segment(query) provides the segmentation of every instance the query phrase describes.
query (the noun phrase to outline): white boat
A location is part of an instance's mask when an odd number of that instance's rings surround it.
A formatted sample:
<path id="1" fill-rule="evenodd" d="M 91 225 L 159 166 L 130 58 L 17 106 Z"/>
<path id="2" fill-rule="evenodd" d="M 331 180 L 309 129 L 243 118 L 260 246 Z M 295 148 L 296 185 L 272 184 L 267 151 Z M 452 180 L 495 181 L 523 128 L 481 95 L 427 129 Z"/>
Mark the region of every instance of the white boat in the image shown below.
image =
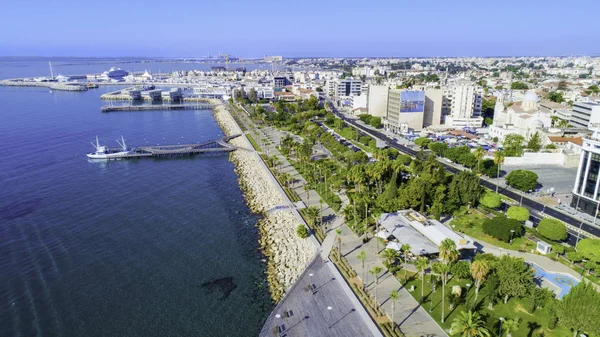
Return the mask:
<path id="1" fill-rule="evenodd" d="M 119 149 L 110 149 L 106 146 L 99 145 L 98 137 L 96 135 L 96 144 L 91 143 L 97 150 L 93 153 L 88 153 L 87 156 L 90 159 L 106 160 L 113 159 L 117 159 L 121 158 L 125 155 L 129 154 L 133 152 L 133 150 L 127 148 L 123 136 L 121 136 L 121 141 L 117 140 L 117 142 L 121 148 Z"/>

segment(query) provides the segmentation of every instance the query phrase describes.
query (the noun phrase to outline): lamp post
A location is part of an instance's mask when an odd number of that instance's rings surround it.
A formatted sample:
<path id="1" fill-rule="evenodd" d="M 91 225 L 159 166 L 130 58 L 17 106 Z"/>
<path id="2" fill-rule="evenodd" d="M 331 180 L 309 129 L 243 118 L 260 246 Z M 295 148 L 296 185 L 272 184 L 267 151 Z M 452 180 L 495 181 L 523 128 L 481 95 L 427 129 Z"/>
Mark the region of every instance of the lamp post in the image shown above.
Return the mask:
<path id="1" fill-rule="evenodd" d="M 502 335 L 502 324 L 504 320 L 504 318 L 502 317 L 499 318 L 500 323 L 499 332 L 498 336 L 501 337 Z"/>
<path id="2" fill-rule="evenodd" d="M 522 202 L 524 193 L 524 191 L 522 191 L 520 199 L 520 203 L 519 206 L 521 207 L 522 206 Z"/>
<path id="3" fill-rule="evenodd" d="M 513 235 L 515 231 L 516 230 L 511 229 L 510 232 L 511 232 L 510 243 L 511 245 L 513 241 Z"/>
<path id="4" fill-rule="evenodd" d="M 330 319 L 331 317 L 331 310 L 334 309 L 330 306 L 327 306 L 327 310 L 330 312 L 329 317 Z M 330 330 L 331 326 L 331 324 L 329 327 Z M 331 319 L 328 320 L 331 321 Z"/>

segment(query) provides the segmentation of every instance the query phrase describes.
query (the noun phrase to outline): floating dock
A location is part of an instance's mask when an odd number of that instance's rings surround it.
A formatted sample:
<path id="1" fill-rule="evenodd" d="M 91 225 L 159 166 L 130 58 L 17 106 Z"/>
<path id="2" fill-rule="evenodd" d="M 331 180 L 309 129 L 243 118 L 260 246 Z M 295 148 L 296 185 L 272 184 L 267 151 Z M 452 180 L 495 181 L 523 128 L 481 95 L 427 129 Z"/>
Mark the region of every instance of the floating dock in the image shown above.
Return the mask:
<path id="1" fill-rule="evenodd" d="M 103 106 L 101 109 L 102 112 L 108 112 L 131 111 L 138 111 L 161 110 L 196 110 L 211 109 L 211 104 L 205 103 L 200 104 L 189 104 L 185 105 L 179 104 L 167 104 L 145 105 L 133 105 Z"/>
<path id="2" fill-rule="evenodd" d="M 159 158 L 179 156 L 188 156 L 204 154 L 216 154 L 234 151 L 236 147 L 228 143 L 229 140 L 239 137 L 240 133 L 236 135 L 228 136 L 218 140 L 215 140 L 204 143 L 173 145 L 168 145 L 146 146 L 134 148 L 128 153 L 126 153 L 101 160 L 116 160 L 127 159 L 150 158 Z M 116 149 L 111 149 L 109 150 L 122 151 L 119 147 Z"/>

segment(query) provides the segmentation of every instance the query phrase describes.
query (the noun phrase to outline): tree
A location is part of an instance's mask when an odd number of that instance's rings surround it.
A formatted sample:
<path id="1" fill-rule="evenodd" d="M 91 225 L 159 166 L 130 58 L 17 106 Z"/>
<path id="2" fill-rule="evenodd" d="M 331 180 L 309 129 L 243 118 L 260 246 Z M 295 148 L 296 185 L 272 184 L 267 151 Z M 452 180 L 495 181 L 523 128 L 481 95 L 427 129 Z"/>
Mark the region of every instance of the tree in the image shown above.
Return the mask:
<path id="1" fill-rule="evenodd" d="M 491 126 L 493 124 L 493 120 L 492 118 L 486 117 L 484 120 L 484 124 L 487 126 Z"/>
<path id="2" fill-rule="evenodd" d="M 529 89 L 528 85 L 522 82 L 517 82 L 519 81 L 511 83 L 511 89 L 514 90 L 525 90 Z"/>
<path id="3" fill-rule="evenodd" d="M 522 227 L 520 222 L 516 220 L 507 218 L 503 216 L 497 216 L 497 217 L 490 219 L 485 220 L 483 224 L 483 232 L 499 240 L 506 242 L 510 241 L 511 236 L 514 238 L 522 236 Z"/>
<path id="4" fill-rule="evenodd" d="M 484 260 L 474 261 L 471 265 L 470 269 L 471 275 L 475 283 L 475 298 L 472 307 L 474 311 L 475 309 L 480 287 L 485 280 L 490 270 L 490 266 L 488 262 Z"/>
<path id="5" fill-rule="evenodd" d="M 251 88 L 248 93 L 248 99 L 249 99 L 251 103 L 256 103 L 258 102 L 258 98 L 256 90 L 253 88 Z"/>
<path id="6" fill-rule="evenodd" d="M 558 305 L 557 312 L 560 324 L 572 329 L 574 333 L 573 336 L 576 337 L 580 331 L 595 334 L 600 328 L 600 310 L 595 310 L 591 308 L 600 308 L 600 293 L 597 292 L 592 285 L 586 282 L 581 282 L 572 288 L 568 294 L 562 298 Z"/>
<path id="7" fill-rule="evenodd" d="M 439 259 L 443 262 L 437 268 L 442 277 L 442 316 L 441 321 L 444 322 L 445 318 L 445 290 L 447 279 L 448 273 L 450 270 L 450 264 L 454 262 L 459 259 L 459 254 L 456 248 L 456 243 L 448 238 L 443 240 L 438 248 L 439 250 Z"/>
<path id="8" fill-rule="evenodd" d="M 529 219 L 530 214 L 528 209 L 524 207 L 516 206 L 512 206 L 507 210 L 507 214 L 508 218 L 517 220 L 518 221 L 523 222 Z"/>
<path id="9" fill-rule="evenodd" d="M 565 81 L 560 81 L 557 86 L 557 90 L 567 90 L 568 88 L 568 83 Z"/>
<path id="10" fill-rule="evenodd" d="M 453 275 L 451 276 L 458 278 L 459 280 L 468 278 L 470 275 L 470 262 L 466 261 L 458 261 L 451 266 L 451 271 L 449 272 Z"/>
<path id="11" fill-rule="evenodd" d="M 437 262 L 432 265 L 432 270 L 436 273 L 440 275 L 442 280 L 442 303 L 441 322 L 443 323 L 445 320 L 445 290 L 447 279 L 448 272 L 450 271 L 450 266 L 446 264 L 441 262 Z"/>
<path id="12" fill-rule="evenodd" d="M 546 95 L 546 97 L 547 99 L 554 102 L 559 103 L 565 102 L 565 100 L 563 96 L 563 93 L 554 91 L 550 92 Z"/>
<path id="13" fill-rule="evenodd" d="M 584 258 L 597 263 L 600 263 L 600 239 L 595 239 L 587 238 L 579 241 L 577 245 L 577 252 L 583 256 Z"/>
<path id="14" fill-rule="evenodd" d="M 411 246 L 408 244 L 402 244 L 401 249 L 402 253 L 403 251 L 404 263 L 406 264 L 408 260 L 408 255 L 410 252 Z M 405 284 L 407 281 L 407 268 L 403 268 L 405 269 Z"/>
<path id="15" fill-rule="evenodd" d="M 506 182 L 511 186 L 520 190 L 525 191 L 534 190 L 537 185 L 537 181 L 538 177 L 537 174 L 531 171 L 519 169 L 511 172 L 506 176 Z"/>
<path id="16" fill-rule="evenodd" d="M 522 321 L 518 317 L 514 319 L 510 319 L 506 320 L 503 324 L 503 328 L 505 332 L 506 330 L 507 336 L 508 337 L 512 337 L 512 333 L 517 331 L 519 330 L 520 322 Z"/>
<path id="17" fill-rule="evenodd" d="M 520 157 L 523 152 L 523 147 L 524 137 L 518 134 L 508 134 L 505 138 L 503 145 L 505 155 L 511 157 Z"/>
<path id="18" fill-rule="evenodd" d="M 462 205 L 470 204 L 474 207 L 476 206 L 484 191 L 483 187 L 479 183 L 479 178 L 474 173 L 464 170 L 453 176 L 448 188 L 448 193 L 446 203 L 450 210 L 458 209 Z"/>
<path id="19" fill-rule="evenodd" d="M 527 295 L 534 284 L 534 273 L 531 267 L 530 267 L 524 262 L 523 258 L 519 258 L 503 255 L 496 266 L 496 274 L 498 275 L 499 279 L 498 293 L 502 296 L 504 296 L 504 303 L 507 303 L 510 297 L 516 297 L 521 298 Z"/>
<path id="20" fill-rule="evenodd" d="M 561 241 L 567 238 L 567 230 L 565 225 L 560 221 L 556 219 L 548 218 L 543 218 L 540 222 L 537 228 L 538 232 L 545 237 L 551 240 L 556 241 Z"/>
<path id="21" fill-rule="evenodd" d="M 362 266 L 362 273 L 361 273 L 363 277 L 362 283 L 364 288 L 366 288 L 366 284 L 365 269 L 366 251 L 361 251 L 357 257 L 361 262 Z"/>
<path id="22" fill-rule="evenodd" d="M 499 208 L 502 203 L 502 201 L 500 195 L 496 193 L 490 192 L 492 191 L 487 191 L 479 201 L 480 204 L 488 208 Z"/>
<path id="23" fill-rule="evenodd" d="M 540 150 L 541 146 L 541 137 L 539 133 L 539 132 L 536 131 L 530 138 L 528 142 L 526 147 L 532 151 L 534 152 L 538 152 Z"/>
<path id="24" fill-rule="evenodd" d="M 578 262 L 582 260 L 582 255 L 579 253 L 575 251 L 570 251 L 565 254 L 565 255 L 568 260 L 571 261 L 571 265 L 572 265 L 576 262 Z"/>
<path id="25" fill-rule="evenodd" d="M 369 272 L 374 276 L 376 285 L 375 286 L 375 302 L 378 307 L 377 297 L 378 285 L 378 277 L 380 272 L 381 274 L 382 268 L 379 266 L 374 266 Z"/>
<path id="26" fill-rule="evenodd" d="M 485 156 L 486 152 L 482 147 L 479 147 L 475 149 L 473 153 L 475 157 L 477 160 L 477 171 L 480 171 L 480 165 L 481 159 Z"/>
<path id="27" fill-rule="evenodd" d="M 419 146 L 422 148 L 423 148 L 427 147 L 430 142 L 430 139 L 426 137 L 419 137 L 414 140 L 415 145 Z"/>
<path id="28" fill-rule="evenodd" d="M 504 163 L 505 154 L 504 151 L 499 150 L 494 153 L 494 162 L 498 167 L 498 172 L 497 177 L 500 177 L 500 167 L 502 163 Z M 496 185 L 496 193 L 498 193 L 498 187 L 500 183 L 499 180 L 498 183 Z"/>
<path id="29" fill-rule="evenodd" d="M 307 238 L 310 235 L 308 230 L 305 225 L 301 224 L 300 223 L 297 227 L 296 232 L 298 236 L 299 237 L 303 239 Z"/>
<path id="30" fill-rule="evenodd" d="M 338 246 L 338 261 L 342 260 L 341 259 L 341 247 L 342 243 L 341 234 L 341 229 L 336 229 L 336 234 L 337 238 L 336 239 Z"/>
<path id="31" fill-rule="evenodd" d="M 599 89 L 598 85 L 595 84 L 588 87 L 588 89 L 592 91 L 594 93 L 600 93 L 600 87 Z"/>
<path id="32" fill-rule="evenodd" d="M 450 333 L 456 335 L 463 337 L 491 337 L 490 333 L 485 326 L 485 323 L 479 313 L 470 310 L 467 312 L 463 311 L 462 313 L 455 318 L 451 326 Z"/>
<path id="33" fill-rule="evenodd" d="M 376 128 L 380 128 L 382 126 L 382 122 L 381 117 L 372 117 L 369 122 L 370 125 Z"/>
<path id="34" fill-rule="evenodd" d="M 316 225 L 321 215 L 319 208 L 318 208 L 314 206 L 310 206 L 312 207 L 308 207 L 305 211 L 306 216 L 311 224 L 314 226 Z"/>
<path id="35" fill-rule="evenodd" d="M 427 146 L 429 150 L 430 150 L 435 154 L 438 156 L 442 156 L 447 149 L 448 149 L 448 145 L 446 143 L 442 142 L 430 142 Z"/>
<path id="36" fill-rule="evenodd" d="M 392 290 L 390 293 L 390 299 L 392 302 L 392 326 L 395 327 L 395 322 L 394 324 L 395 316 L 395 307 L 396 301 L 400 298 L 399 294 L 397 290 Z"/>
<path id="37" fill-rule="evenodd" d="M 428 266 L 429 261 L 427 257 L 421 256 L 419 257 L 418 257 L 415 263 L 415 266 L 419 273 L 422 281 L 421 294 L 421 303 L 423 302 L 424 298 L 424 280 L 425 272 Z"/>

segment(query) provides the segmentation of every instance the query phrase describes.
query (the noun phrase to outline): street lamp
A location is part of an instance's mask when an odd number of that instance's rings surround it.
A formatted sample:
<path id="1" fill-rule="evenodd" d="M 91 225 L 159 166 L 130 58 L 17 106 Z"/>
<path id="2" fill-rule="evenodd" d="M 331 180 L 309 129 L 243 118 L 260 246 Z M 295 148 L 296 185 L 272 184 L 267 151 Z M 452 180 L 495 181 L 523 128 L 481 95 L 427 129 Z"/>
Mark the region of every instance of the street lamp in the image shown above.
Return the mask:
<path id="1" fill-rule="evenodd" d="M 498 336 L 501 337 L 502 333 L 502 324 L 504 320 L 504 318 L 502 317 L 499 318 L 500 322 L 499 332 Z"/>
<path id="2" fill-rule="evenodd" d="M 329 316 L 330 319 L 329 319 L 331 322 L 331 315 L 332 317 L 331 310 L 334 309 L 330 306 L 328 306 L 327 309 L 330 313 Z M 330 330 L 331 326 L 331 324 L 329 327 Z"/>
<path id="3" fill-rule="evenodd" d="M 513 241 L 513 235 L 515 231 L 516 230 L 512 229 L 509 231 L 511 232 L 510 243 L 511 245 Z"/>

